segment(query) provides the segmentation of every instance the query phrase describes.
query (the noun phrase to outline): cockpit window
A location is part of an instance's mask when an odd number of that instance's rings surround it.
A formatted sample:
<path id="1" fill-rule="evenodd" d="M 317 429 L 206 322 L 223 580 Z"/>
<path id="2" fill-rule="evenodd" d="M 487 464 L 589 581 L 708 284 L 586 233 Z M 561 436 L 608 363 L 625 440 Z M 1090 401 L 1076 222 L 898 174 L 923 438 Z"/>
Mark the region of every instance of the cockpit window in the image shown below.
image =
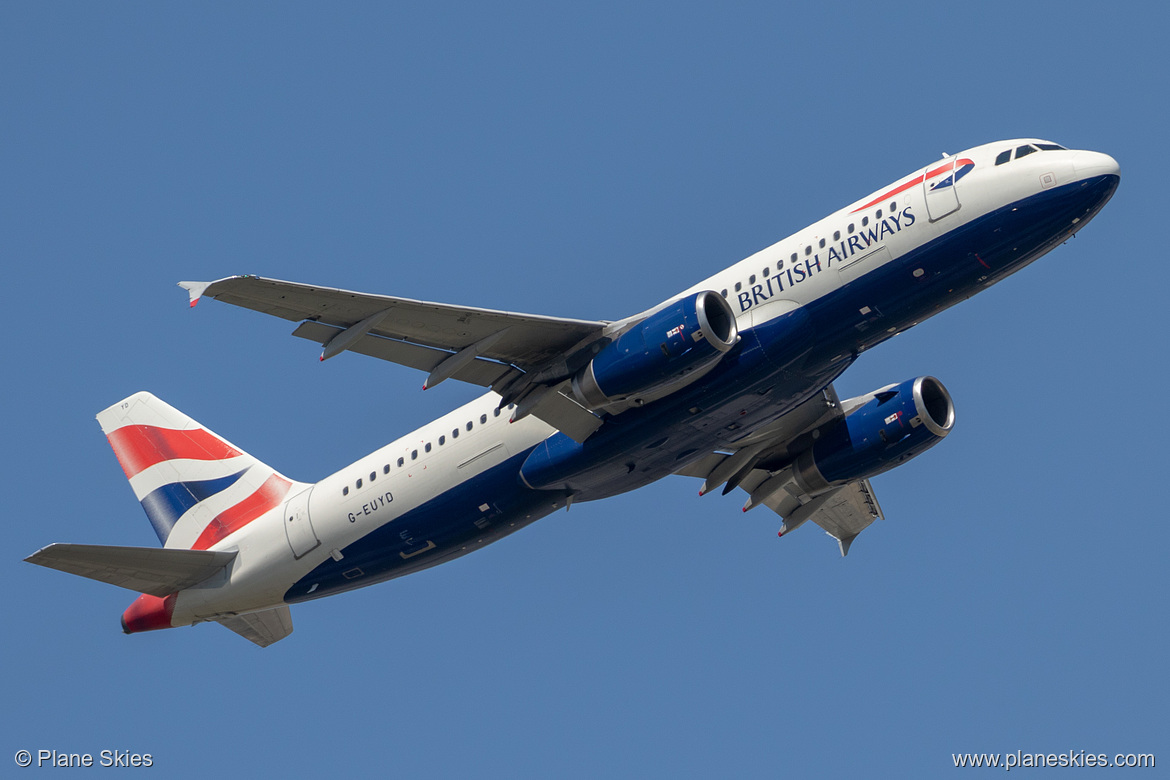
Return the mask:
<path id="1" fill-rule="evenodd" d="M 1015 159 L 1019 159 L 1023 157 L 1038 151 L 1067 151 L 1067 148 L 1054 143 L 1037 143 L 1017 147 L 1015 151 Z M 1002 152 L 995 158 L 995 165 L 997 166 L 1009 162 L 1012 158 L 1012 150 L 1009 149 Z"/>

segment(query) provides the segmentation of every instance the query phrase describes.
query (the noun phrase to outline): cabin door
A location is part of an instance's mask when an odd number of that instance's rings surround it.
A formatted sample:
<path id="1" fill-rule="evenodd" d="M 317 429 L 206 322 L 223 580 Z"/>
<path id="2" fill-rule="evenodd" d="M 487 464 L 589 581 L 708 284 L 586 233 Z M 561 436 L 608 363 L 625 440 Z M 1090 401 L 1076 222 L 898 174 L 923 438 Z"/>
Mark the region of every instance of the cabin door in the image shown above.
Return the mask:
<path id="1" fill-rule="evenodd" d="M 288 542 L 295 558 L 300 558 L 320 545 L 310 520 L 308 508 L 309 498 L 313 488 L 310 488 L 293 497 L 285 504 L 283 522 Z"/>
<path id="2" fill-rule="evenodd" d="M 935 222 L 958 210 L 960 205 L 955 184 L 958 165 L 958 157 L 950 157 L 944 163 L 927 167 L 924 172 L 923 189 L 929 220 Z"/>

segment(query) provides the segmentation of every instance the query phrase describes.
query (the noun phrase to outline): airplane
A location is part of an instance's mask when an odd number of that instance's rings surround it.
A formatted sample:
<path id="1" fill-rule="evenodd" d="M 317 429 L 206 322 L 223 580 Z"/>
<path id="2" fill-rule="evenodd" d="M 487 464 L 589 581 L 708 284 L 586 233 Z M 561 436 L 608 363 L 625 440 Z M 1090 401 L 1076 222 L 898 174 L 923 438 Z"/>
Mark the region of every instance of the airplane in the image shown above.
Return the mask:
<path id="1" fill-rule="evenodd" d="M 832 384 L 863 352 L 1014 273 L 1069 239 L 1104 207 L 1120 183 L 1119 165 L 1112 157 L 1028 137 L 977 146 L 921 168 L 643 312 L 617 321 L 573 320 L 419 301 L 247 276 L 183 283 L 192 306 L 205 297 L 297 322 L 293 335 L 322 345 L 321 361 L 351 351 L 426 371 L 425 390 L 451 379 L 486 387 L 488 393 L 313 484 L 291 480 L 149 393 L 135 393 L 96 417 L 163 547 L 50 544 L 25 560 L 141 593 L 121 617 L 125 634 L 216 621 L 263 648 L 292 633 L 290 606 L 410 574 L 469 554 L 571 504 L 622 494 L 674 474 L 701 480 L 699 493 L 744 491 L 743 512 L 764 506 L 780 517 L 780 537 L 811 521 L 836 539 L 843 557 L 859 533 L 883 515 L 870 480 L 931 448 L 951 432 L 956 418 L 952 399 L 940 380 L 923 375 L 841 401 Z"/>

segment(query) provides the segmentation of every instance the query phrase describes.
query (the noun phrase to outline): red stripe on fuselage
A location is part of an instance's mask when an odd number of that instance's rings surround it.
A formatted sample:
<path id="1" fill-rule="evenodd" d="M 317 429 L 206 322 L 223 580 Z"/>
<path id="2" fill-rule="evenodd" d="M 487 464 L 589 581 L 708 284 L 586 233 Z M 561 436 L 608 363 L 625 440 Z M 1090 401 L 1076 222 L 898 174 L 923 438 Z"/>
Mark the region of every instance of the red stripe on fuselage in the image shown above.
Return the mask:
<path id="1" fill-rule="evenodd" d="M 107 437 L 128 479 L 156 464 L 167 460 L 184 459 L 210 461 L 236 457 L 243 454 L 203 429 L 175 430 L 143 425 L 129 425 L 111 432 Z"/>
<path id="2" fill-rule="evenodd" d="M 200 550 L 207 549 L 230 534 L 277 506 L 291 488 L 291 482 L 273 473 L 257 491 L 239 503 L 216 516 L 201 533 L 191 549 Z"/>
<path id="3" fill-rule="evenodd" d="M 899 194 L 924 181 L 946 172 L 952 168 L 956 170 L 965 165 L 974 164 L 972 160 L 966 158 L 953 162 L 948 162 L 931 171 L 927 172 L 924 176 L 919 176 L 897 187 L 886 192 L 849 213 L 855 213 L 874 206 L 887 199 Z"/>

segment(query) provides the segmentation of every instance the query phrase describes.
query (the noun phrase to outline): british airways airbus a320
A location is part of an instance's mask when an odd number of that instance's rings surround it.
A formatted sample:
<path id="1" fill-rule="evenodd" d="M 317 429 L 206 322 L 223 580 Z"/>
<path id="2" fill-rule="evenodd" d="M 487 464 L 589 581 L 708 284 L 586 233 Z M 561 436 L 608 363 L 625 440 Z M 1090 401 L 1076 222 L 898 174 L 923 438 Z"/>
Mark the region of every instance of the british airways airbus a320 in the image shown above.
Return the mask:
<path id="1" fill-rule="evenodd" d="M 743 490 L 745 511 L 762 506 L 782 517 L 781 536 L 811 520 L 837 539 L 842 553 L 882 513 L 869 480 L 931 448 L 952 430 L 955 416 L 950 395 L 936 377 L 913 378 L 840 401 L 831 384 L 863 351 L 998 282 L 1070 238 L 1103 208 L 1119 185 L 1119 167 L 1112 157 L 1029 138 L 978 146 L 924 167 L 639 314 L 615 322 L 574 320 L 430 303 L 246 276 L 205 283 L 183 282 L 193 306 L 203 296 L 300 323 L 292 334 L 323 345 L 322 361 L 348 350 L 426 371 L 425 389 L 450 378 L 490 388 L 487 394 L 313 484 L 291 480 L 150 394 L 139 392 L 99 413 L 98 420 L 163 546 L 154 548 L 51 544 L 28 561 L 141 592 L 121 618 L 126 634 L 214 620 L 264 647 L 292 632 L 289 605 L 381 582 L 459 558 L 574 502 L 606 498 L 678 473 L 702 481 L 700 492 Z"/>

